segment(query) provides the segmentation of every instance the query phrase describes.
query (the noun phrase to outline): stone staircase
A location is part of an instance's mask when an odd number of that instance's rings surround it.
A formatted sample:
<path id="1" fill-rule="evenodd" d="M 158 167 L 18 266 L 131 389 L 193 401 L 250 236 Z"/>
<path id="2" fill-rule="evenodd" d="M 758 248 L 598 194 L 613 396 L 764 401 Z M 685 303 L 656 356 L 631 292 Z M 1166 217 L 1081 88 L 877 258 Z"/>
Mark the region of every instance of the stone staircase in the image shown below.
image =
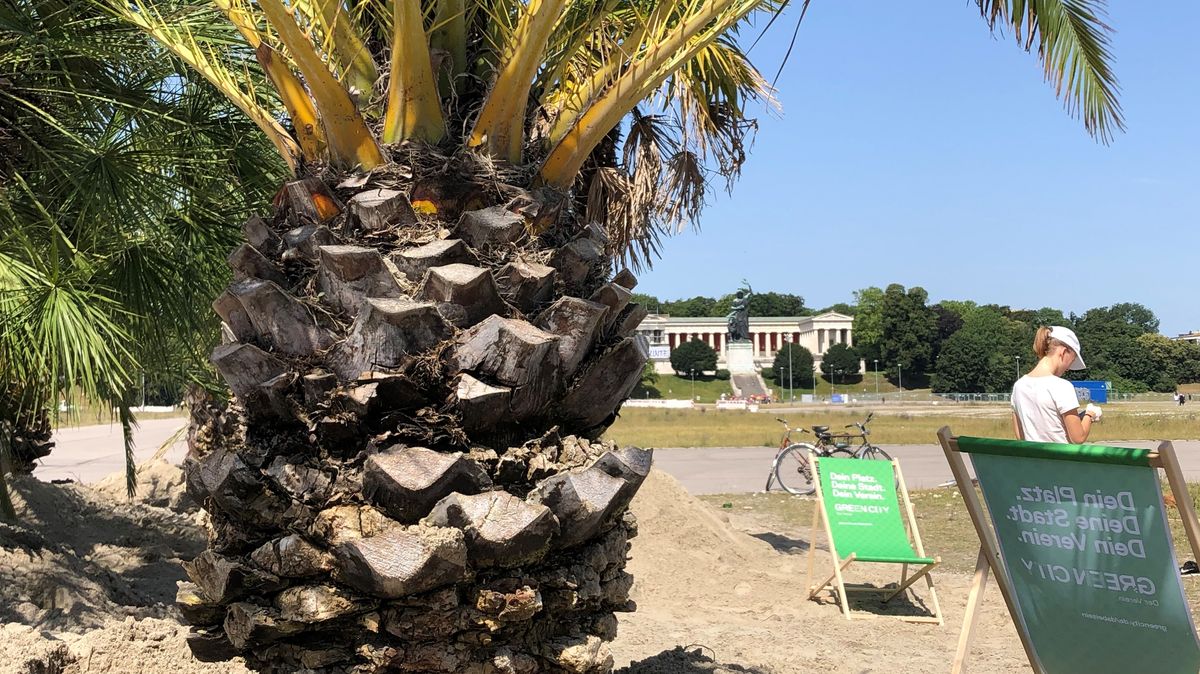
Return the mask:
<path id="1" fill-rule="evenodd" d="M 768 395 L 769 391 L 765 387 L 759 375 L 755 374 L 731 374 L 731 380 L 732 386 L 736 394 L 743 398 L 747 398 L 753 395 Z"/>

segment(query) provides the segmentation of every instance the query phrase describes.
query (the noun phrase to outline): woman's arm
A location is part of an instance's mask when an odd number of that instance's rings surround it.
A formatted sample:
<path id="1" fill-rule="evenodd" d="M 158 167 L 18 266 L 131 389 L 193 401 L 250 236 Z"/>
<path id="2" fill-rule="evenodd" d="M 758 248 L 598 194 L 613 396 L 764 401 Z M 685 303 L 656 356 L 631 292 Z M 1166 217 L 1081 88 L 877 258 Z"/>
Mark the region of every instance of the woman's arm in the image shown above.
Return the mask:
<path id="1" fill-rule="evenodd" d="M 1077 412 L 1073 411 L 1062 414 L 1063 423 L 1070 443 L 1075 444 L 1080 444 L 1087 441 L 1094 419 L 1091 414 L 1086 414 L 1081 417 Z"/>
<path id="2" fill-rule="evenodd" d="M 1014 411 L 1012 414 L 1012 422 L 1015 436 L 1020 440 L 1025 440 L 1024 434 L 1017 415 Z"/>

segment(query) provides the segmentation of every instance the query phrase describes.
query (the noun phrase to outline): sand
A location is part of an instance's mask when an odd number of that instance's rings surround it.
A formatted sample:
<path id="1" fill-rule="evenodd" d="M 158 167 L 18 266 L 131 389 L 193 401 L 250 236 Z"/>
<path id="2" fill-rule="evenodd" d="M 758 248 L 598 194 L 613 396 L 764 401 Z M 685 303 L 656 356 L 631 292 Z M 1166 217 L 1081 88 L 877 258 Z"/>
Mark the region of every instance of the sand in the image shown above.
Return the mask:
<path id="1" fill-rule="evenodd" d="M 804 600 L 807 539 L 796 531 L 763 531 L 761 522 L 730 520 L 726 514 L 693 498 L 670 476 L 654 470 L 632 505 L 641 531 L 633 543 L 629 569 L 635 576 L 636 613 L 620 615 L 620 635 L 612 647 L 619 667 L 626 673 L 653 674 L 836 672 L 906 674 L 948 671 L 962 618 L 969 577 L 944 572 L 935 576 L 947 625 L 910 624 L 891 619 L 845 621 L 835 605 Z M 90 486 L 45 484 L 25 477 L 12 484 L 22 525 L 0 525 L 0 674 L 85 674 L 96 673 L 247 674 L 240 661 L 209 665 L 192 660 L 184 641 L 186 631 L 172 605 L 176 582 L 185 578 L 179 563 L 204 549 L 203 514 L 188 508 L 177 468 L 164 464 L 142 472 L 143 489 L 153 504 L 126 502 L 120 477 Z M 1020 672 L 1029 671 L 998 592 L 988 592 L 972 658 L 973 671 Z M 923 612 L 921 603 L 898 602 L 899 606 L 860 605 L 876 612 Z M 880 583 L 896 580 L 864 566 L 857 579 Z M 828 557 L 818 557 L 818 571 L 828 570 Z M 787 542 L 782 553 L 764 539 Z"/>

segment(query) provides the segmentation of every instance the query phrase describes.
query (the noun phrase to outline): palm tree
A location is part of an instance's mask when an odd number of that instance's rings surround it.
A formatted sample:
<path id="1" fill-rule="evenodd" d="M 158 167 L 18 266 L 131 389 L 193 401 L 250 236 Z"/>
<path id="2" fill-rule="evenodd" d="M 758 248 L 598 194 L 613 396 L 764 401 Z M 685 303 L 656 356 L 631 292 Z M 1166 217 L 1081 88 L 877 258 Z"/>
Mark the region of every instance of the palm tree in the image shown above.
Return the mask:
<path id="1" fill-rule="evenodd" d="M 771 92 L 736 42 L 736 30 L 756 12 L 778 12 L 783 4 L 766 0 L 350 0 L 215 0 L 215 9 L 164 0 L 111 0 L 110 8 L 196 69 L 254 122 L 292 169 L 270 212 L 244 222 L 246 242 L 229 257 L 236 281 L 214 302 L 226 336 L 211 358 L 235 396 L 233 407 L 206 404 L 195 414 L 187 483 L 212 518 L 210 549 L 187 566 L 194 584 L 181 588 L 178 605 L 195 628 L 189 640 L 197 656 L 216 660 L 240 654 L 262 671 L 601 672 L 610 669 L 616 611 L 631 610 L 625 555 L 637 526 L 625 508 L 649 470 L 650 453 L 598 439 L 641 376 L 647 349 L 634 332 L 646 311 L 630 301 L 635 278 L 617 262 L 637 268 L 654 256 L 660 235 L 697 218 L 710 176 L 736 177 L 752 127 L 745 105 Z M 1105 139 L 1120 122 L 1097 1 L 1018 3 L 979 1 L 982 14 L 994 27 L 1009 26 L 1027 49 L 1037 46 L 1049 78 L 1093 133 Z M 283 112 L 242 79 L 261 68 L 274 84 Z M 213 19 L 223 13 L 239 39 Z"/>
<path id="2" fill-rule="evenodd" d="M 228 217 L 249 211 L 287 171 L 282 162 L 269 157 L 270 146 L 209 83 L 155 47 L 142 31 L 92 5 L 51 0 L 0 0 L 0 465 L 0 516 L 13 517 L 2 479 L 5 472 L 28 472 L 50 449 L 51 419 L 60 400 L 110 402 L 124 410 L 120 420 L 129 427 L 127 390 L 134 381 L 172 381 L 178 386 L 190 378 L 204 379 L 208 347 L 218 341 L 219 323 L 209 316 L 208 299 L 229 282 L 225 254 L 241 235 Z"/>

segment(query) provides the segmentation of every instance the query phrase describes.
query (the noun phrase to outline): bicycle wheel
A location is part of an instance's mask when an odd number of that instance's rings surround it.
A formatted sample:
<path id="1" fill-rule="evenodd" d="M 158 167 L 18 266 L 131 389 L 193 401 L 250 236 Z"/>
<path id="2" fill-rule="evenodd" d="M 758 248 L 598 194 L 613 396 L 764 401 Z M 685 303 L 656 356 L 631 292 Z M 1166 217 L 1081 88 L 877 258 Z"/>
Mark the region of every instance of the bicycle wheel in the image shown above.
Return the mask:
<path id="1" fill-rule="evenodd" d="M 808 459 L 808 452 L 816 449 L 810 445 L 799 443 L 787 447 L 779 456 L 775 464 L 775 476 L 776 480 L 784 490 L 791 494 L 798 495 L 808 495 L 814 493 L 815 487 L 813 470 Z"/>
<path id="2" fill-rule="evenodd" d="M 892 457 L 879 447 L 871 445 L 869 445 L 860 450 L 859 458 L 871 460 L 882 460 L 891 461 Z"/>

